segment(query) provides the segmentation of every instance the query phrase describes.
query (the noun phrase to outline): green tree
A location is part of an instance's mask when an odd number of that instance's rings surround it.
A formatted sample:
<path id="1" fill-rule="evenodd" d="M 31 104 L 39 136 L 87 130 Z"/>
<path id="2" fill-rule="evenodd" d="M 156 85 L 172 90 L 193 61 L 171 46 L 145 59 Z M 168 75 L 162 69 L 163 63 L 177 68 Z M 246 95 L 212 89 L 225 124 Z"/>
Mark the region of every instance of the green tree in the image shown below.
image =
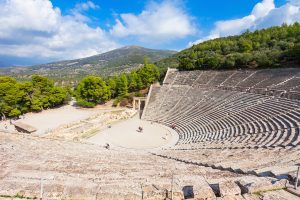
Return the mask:
<path id="1" fill-rule="evenodd" d="M 121 74 L 118 79 L 117 82 L 117 92 L 118 96 L 124 97 L 128 96 L 128 82 L 127 78 L 125 74 Z"/>
<path id="2" fill-rule="evenodd" d="M 33 97 L 31 100 L 31 105 L 30 109 L 35 112 L 41 111 L 43 108 L 43 102 L 38 99 L 39 98 Z"/>
<path id="3" fill-rule="evenodd" d="M 55 106 L 63 104 L 66 99 L 67 99 L 68 95 L 68 93 L 66 89 L 59 87 L 53 87 L 51 91 L 51 96 L 49 98 L 49 102 L 51 106 L 51 107 L 55 107 Z"/>
<path id="4" fill-rule="evenodd" d="M 8 76 L 0 76 L 0 83 L 10 83 L 15 84 L 16 82 L 17 81 L 13 78 Z"/>
<path id="5" fill-rule="evenodd" d="M 90 107 L 97 105 L 95 104 L 103 103 L 110 99 L 111 95 L 110 89 L 102 79 L 101 77 L 92 76 L 88 76 L 81 80 L 76 89 L 76 98 L 79 104 L 83 106 Z"/>
<path id="6" fill-rule="evenodd" d="M 15 79 L 7 77 L 3 77 L 1 78 L 0 79 L 0 109 L 1 115 L 9 116 L 9 114 L 13 111 L 11 110 L 17 109 L 18 105 L 18 101 L 20 101 L 21 97 L 21 95 L 17 86 Z M 16 111 L 12 112 L 15 113 L 15 112 Z"/>
<path id="7" fill-rule="evenodd" d="M 41 93 L 45 93 L 50 91 L 53 87 L 54 86 L 54 82 L 46 77 L 41 76 L 37 75 L 33 75 L 31 79 L 32 79 L 32 83 L 35 89 L 37 89 L 41 91 Z"/>
<path id="8" fill-rule="evenodd" d="M 45 77 L 33 75 L 31 81 L 23 82 L 17 82 L 14 78 L 8 77 L 0 77 L 0 112 L 1 116 L 12 117 L 16 117 L 24 113 L 31 111 L 40 111 L 44 108 L 53 107 L 63 104 L 66 100 L 68 95 L 68 91 L 64 89 L 59 87 L 55 87 L 53 81 Z"/>
<path id="9" fill-rule="evenodd" d="M 22 113 L 26 113 L 26 112 L 30 111 L 31 105 L 31 101 L 33 94 L 33 84 L 30 82 L 21 82 L 23 83 L 18 83 L 17 86 L 18 86 L 21 97 L 20 101 L 18 103 L 20 107 L 20 109 Z"/>
<path id="10" fill-rule="evenodd" d="M 115 77 L 112 77 L 108 78 L 106 82 L 110 89 L 111 93 L 111 97 L 114 98 L 117 96 L 117 78 Z"/>
<path id="11" fill-rule="evenodd" d="M 39 99 L 34 101 L 35 103 L 39 102 L 38 105 L 42 104 L 41 107 L 41 109 L 37 109 L 37 107 L 34 108 L 36 108 L 35 111 L 39 111 L 44 108 L 48 108 L 52 106 L 50 102 L 49 103 L 49 98 L 50 98 L 52 94 L 51 91 L 54 86 L 54 82 L 49 79 L 45 77 L 37 75 L 33 75 L 31 79 L 32 80 L 33 88 L 33 98 L 35 99 Z"/>
<path id="12" fill-rule="evenodd" d="M 157 80 L 159 79 L 160 75 L 159 69 L 158 69 L 156 65 L 152 64 L 149 64 L 145 63 L 144 66 L 137 71 L 138 74 L 141 79 L 143 86 L 144 87 L 148 87 Z"/>
<path id="13" fill-rule="evenodd" d="M 248 40 L 244 39 L 240 39 L 238 42 L 239 50 L 241 52 L 248 52 L 252 50 L 252 43 Z"/>
<path id="14" fill-rule="evenodd" d="M 143 85 L 141 78 L 137 72 L 136 71 L 132 71 L 128 76 L 129 88 L 130 91 L 135 91 L 140 89 L 144 86 Z"/>

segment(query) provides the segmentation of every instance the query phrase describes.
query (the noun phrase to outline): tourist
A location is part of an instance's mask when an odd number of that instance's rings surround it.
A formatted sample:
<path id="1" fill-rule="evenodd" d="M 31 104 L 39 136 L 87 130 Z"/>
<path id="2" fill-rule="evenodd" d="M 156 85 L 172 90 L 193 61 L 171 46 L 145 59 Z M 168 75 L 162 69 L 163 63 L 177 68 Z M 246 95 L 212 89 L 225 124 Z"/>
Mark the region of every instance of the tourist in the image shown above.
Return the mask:
<path id="1" fill-rule="evenodd" d="M 172 129 L 175 129 L 176 127 L 175 123 L 174 125 L 173 123 L 171 126 Z"/>
<path id="2" fill-rule="evenodd" d="M 138 132 L 142 132 L 143 130 L 143 129 L 140 125 L 138 128 Z"/>

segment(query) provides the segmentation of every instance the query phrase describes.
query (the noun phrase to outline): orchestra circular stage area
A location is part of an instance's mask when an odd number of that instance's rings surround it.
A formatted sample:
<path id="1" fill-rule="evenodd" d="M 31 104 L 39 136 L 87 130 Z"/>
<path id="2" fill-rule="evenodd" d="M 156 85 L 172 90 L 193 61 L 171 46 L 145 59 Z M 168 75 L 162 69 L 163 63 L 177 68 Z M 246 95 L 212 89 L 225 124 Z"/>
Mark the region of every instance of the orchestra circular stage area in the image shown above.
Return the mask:
<path id="1" fill-rule="evenodd" d="M 100 145 L 105 145 L 109 144 L 109 146 L 114 147 L 119 147 L 133 149 L 150 149 L 166 147 L 174 145 L 178 139 L 178 135 L 175 131 L 168 127 L 155 123 L 147 121 L 140 120 L 137 115 L 132 118 L 109 126 L 97 134 L 89 138 L 88 141 L 89 142 Z"/>

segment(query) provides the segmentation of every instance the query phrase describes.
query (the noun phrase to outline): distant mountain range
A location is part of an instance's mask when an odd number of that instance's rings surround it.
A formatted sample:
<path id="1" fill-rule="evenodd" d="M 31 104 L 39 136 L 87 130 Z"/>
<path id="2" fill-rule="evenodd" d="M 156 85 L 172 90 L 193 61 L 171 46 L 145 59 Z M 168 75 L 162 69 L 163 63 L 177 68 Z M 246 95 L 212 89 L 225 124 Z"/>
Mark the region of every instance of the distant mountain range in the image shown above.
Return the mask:
<path id="1" fill-rule="evenodd" d="M 160 60 L 168 57 L 176 53 L 176 51 L 164 50 L 158 50 L 145 48 L 137 46 L 126 46 L 121 48 L 117 49 L 101 54 L 85 58 L 79 59 L 56 62 L 46 64 L 38 65 L 27 67 L 14 67 L 0 68 L 0 75 L 10 75 L 15 77 L 19 79 L 28 79 L 33 74 L 37 74 L 47 76 L 57 81 L 73 80 L 77 80 L 89 74 L 100 75 L 105 76 L 117 74 L 124 72 L 127 72 L 142 65 L 146 56 L 152 62 L 156 62 Z"/>

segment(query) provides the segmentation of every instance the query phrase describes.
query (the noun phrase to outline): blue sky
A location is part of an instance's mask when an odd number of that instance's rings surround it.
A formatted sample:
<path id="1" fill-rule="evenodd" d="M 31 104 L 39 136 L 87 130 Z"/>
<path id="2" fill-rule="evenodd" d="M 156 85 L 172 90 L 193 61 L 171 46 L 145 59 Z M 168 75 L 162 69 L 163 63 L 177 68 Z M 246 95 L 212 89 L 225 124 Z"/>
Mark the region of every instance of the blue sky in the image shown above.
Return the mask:
<path id="1" fill-rule="evenodd" d="M 186 48 L 189 42 L 195 40 L 208 34 L 213 27 L 215 22 L 220 20 L 241 18 L 250 13 L 255 5 L 262 1 L 258 0 L 240 1 L 242 0 L 213 0 L 209 1 L 205 0 L 186 0 L 180 2 L 183 9 L 191 16 L 195 26 L 199 29 L 199 32 L 182 39 L 181 38 L 176 41 L 172 41 L 161 44 L 151 43 L 144 43 L 134 38 L 126 39 L 128 38 L 122 38 L 119 42 L 123 45 L 140 45 L 152 48 L 179 50 Z M 93 27 L 98 26 L 108 31 L 115 22 L 116 15 L 127 13 L 132 13 L 136 15 L 140 14 L 150 1 L 132 0 L 125 0 L 120 3 L 120 0 L 112 0 L 108 1 L 94 0 L 93 3 L 99 8 L 90 10 L 84 13 L 93 19 L 88 24 Z M 51 0 L 54 6 L 56 6 L 60 8 L 64 14 L 69 14 L 70 10 L 77 4 L 86 2 L 87 1 L 70 0 L 66 1 L 56 0 Z M 273 2 L 279 7 L 285 4 L 287 0 L 277 0 Z M 162 2 L 161 0 L 156 2 Z"/>
<path id="2" fill-rule="evenodd" d="M 191 16 L 195 17 L 195 19 L 198 23 L 198 25 L 207 30 L 213 27 L 214 22 L 219 20 L 240 18 L 250 13 L 253 8 L 257 3 L 262 2 L 259 0 L 250 0 L 246 1 L 240 0 L 209 0 L 211 1 L 203 0 L 184 0 L 183 3 L 184 8 Z M 128 13 L 133 13 L 137 15 L 143 10 L 146 4 L 151 1 L 131 0 L 125 0 L 120 3 L 120 0 L 112 0 L 108 1 L 94 0 L 94 3 L 100 7 L 95 10 L 89 10 L 86 14 L 95 18 L 97 20 L 92 21 L 91 25 L 96 26 L 100 26 L 106 28 L 107 23 L 114 24 L 115 14 Z M 71 9 L 73 9 L 76 4 L 85 2 L 87 1 L 71 0 L 66 1 L 56 0 L 51 0 L 54 6 L 56 6 L 60 8 L 64 14 L 68 14 Z M 279 7 L 286 3 L 286 0 L 277 0 L 273 2 Z"/>
<path id="3" fill-rule="evenodd" d="M 29 65 L 67 59 L 74 59 L 94 55 L 127 45 L 138 45 L 150 48 L 163 49 L 181 50 L 199 42 L 219 37 L 239 34 L 248 29 L 255 30 L 285 23 L 290 24 L 300 20 L 300 0 L 180 0 L 150 0 L 146 1 L 136 0 L 111 0 L 107 1 L 93 0 L 0 0 L 0 40 L 0 65 Z"/>

